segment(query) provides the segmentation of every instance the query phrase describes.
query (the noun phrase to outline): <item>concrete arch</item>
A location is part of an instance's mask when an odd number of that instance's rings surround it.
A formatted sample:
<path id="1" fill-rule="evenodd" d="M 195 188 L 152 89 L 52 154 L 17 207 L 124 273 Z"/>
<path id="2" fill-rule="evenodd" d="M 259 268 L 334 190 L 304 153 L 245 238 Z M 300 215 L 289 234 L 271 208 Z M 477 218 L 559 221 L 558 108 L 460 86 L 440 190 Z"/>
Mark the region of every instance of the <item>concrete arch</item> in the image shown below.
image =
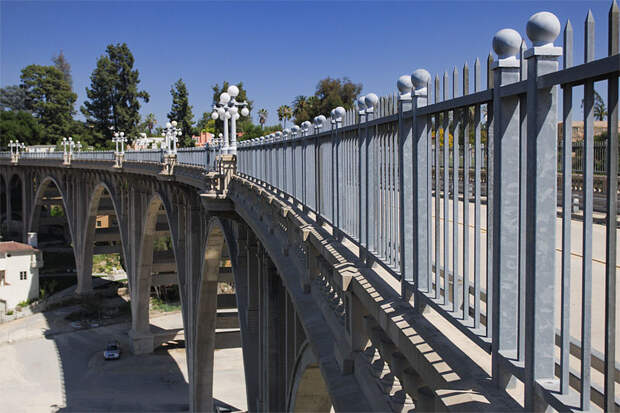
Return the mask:
<path id="1" fill-rule="evenodd" d="M 154 249 L 153 244 L 155 239 L 157 219 L 161 208 L 163 208 L 171 235 L 172 247 L 178 281 L 184 328 L 186 328 L 187 312 L 185 298 L 182 292 L 184 281 L 179 273 L 179 258 L 177 238 L 178 230 L 171 213 L 172 209 L 164 196 L 157 191 L 151 195 L 146 204 L 142 226 L 142 233 L 139 239 L 137 262 L 132 284 L 130 282 L 131 300 L 132 326 L 130 333 L 132 340 L 132 347 L 134 354 L 151 353 L 155 345 L 153 335 L 150 329 L 149 318 L 149 302 Z"/>
<path id="2" fill-rule="evenodd" d="M 12 238 L 23 243 L 26 225 L 24 211 L 25 199 L 24 201 L 25 185 L 23 177 L 17 173 L 13 173 L 8 177 L 7 186 L 7 235 Z M 21 221 L 21 228 L 19 228 L 15 221 Z M 17 231 L 18 235 L 13 236 Z"/>
<path id="3" fill-rule="evenodd" d="M 200 278 L 196 303 L 197 317 L 191 351 L 193 357 L 188 365 L 190 369 L 190 393 L 191 411 L 211 411 L 213 407 L 212 391 L 213 387 L 213 375 L 217 302 L 217 291 L 220 261 L 225 244 L 231 250 L 223 223 L 217 218 L 211 218 L 208 224 Z M 235 260 L 233 260 L 233 274 L 235 274 Z"/>
<path id="4" fill-rule="evenodd" d="M 66 194 L 63 190 L 63 188 L 59 183 L 58 179 L 50 175 L 43 177 L 38 186 L 33 200 L 33 204 L 28 221 L 27 232 L 31 232 L 40 233 L 40 223 L 42 203 L 41 202 L 47 190 L 51 187 L 55 187 L 61 199 L 64 216 L 66 220 L 69 231 L 70 242 L 73 253 L 74 265 L 78 272 L 76 292 L 80 292 L 85 291 L 85 287 L 83 277 L 80 277 L 79 270 L 79 259 L 80 255 L 79 244 L 77 241 L 72 211 L 69 207 L 70 204 Z M 39 244 L 42 238 L 39 237 Z"/>
<path id="5" fill-rule="evenodd" d="M 100 182 L 95 185 L 89 198 L 82 237 L 82 250 L 80 256 L 82 260 L 80 271 L 81 269 L 83 280 L 83 289 L 90 290 L 92 270 L 94 245 L 95 241 L 97 213 L 100 205 L 101 199 L 106 191 L 110 197 L 115 215 L 120 224 L 120 217 L 116 198 L 113 196 L 113 192 L 110 187 L 106 182 Z M 118 226 L 121 244 L 121 253 L 126 266 L 128 266 L 127 243 L 127 232 L 123 225 Z"/>
<path id="6" fill-rule="evenodd" d="M 330 412 L 332 409 L 332 404 L 330 396 L 315 356 L 308 344 L 307 340 L 302 346 L 299 353 L 290 385 L 287 410 L 290 412 Z"/>

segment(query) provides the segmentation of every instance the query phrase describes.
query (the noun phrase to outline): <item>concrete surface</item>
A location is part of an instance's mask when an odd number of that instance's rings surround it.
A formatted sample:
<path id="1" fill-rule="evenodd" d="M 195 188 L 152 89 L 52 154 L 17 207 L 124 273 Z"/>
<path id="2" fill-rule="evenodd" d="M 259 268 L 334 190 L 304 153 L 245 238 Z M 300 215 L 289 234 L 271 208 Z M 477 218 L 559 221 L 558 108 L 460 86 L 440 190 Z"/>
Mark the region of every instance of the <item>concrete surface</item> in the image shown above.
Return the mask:
<path id="1" fill-rule="evenodd" d="M 76 330 L 62 318 L 72 310 L 65 308 L 46 313 L 38 314 L 0 326 L 0 385 L 3 394 L 0 400 L 0 411 L 10 412 L 129 411 L 187 411 L 189 407 L 186 355 L 183 341 L 171 342 L 159 348 L 152 354 L 136 356 L 130 353 L 127 332 L 130 326 L 127 322 L 92 329 Z M 214 396 L 218 405 L 234 410 L 246 410 L 245 386 L 241 348 L 233 348 L 215 351 Z M 103 361 L 102 351 L 107 341 L 112 339 L 118 339 L 123 350 L 120 361 Z M 158 315 L 150 320 L 154 326 L 168 328 L 182 325 L 180 312 Z"/>

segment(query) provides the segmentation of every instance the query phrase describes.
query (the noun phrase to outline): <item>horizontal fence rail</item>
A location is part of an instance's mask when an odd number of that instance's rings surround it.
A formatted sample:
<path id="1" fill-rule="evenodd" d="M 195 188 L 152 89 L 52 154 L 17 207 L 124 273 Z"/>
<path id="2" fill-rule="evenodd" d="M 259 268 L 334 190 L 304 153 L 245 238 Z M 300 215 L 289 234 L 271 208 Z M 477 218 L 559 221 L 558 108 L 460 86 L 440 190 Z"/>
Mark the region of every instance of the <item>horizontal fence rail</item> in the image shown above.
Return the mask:
<path id="1" fill-rule="evenodd" d="M 180 165 L 185 165 L 203 168 L 210 171 L 217 168 L 217 157 L 223 153 L 222 149 L 220 145 L 208 145 L 204 147 L 188 148 L 181 148 L 177 150 L 176 157 L 176 163 Z M 95 150 L 93 151 L 77 151 L 65 154 L 63 151 L 41 152 L 20 152 L 17 158 L 24 159 L 56 160 L 64 161 L 65 158 L 78 161 L 115 161 L 119 153 L 111 150 Z M 122 153 L 122 157 L 124 161 L 131 162 L 165 163 L 165 159 L 166 151 L 161 149 L 154 150 L 129 150 Z M 11 152 L 7 151 L 0 151 L 0 158 L 11 158 Z"/>
<path id="2" fill-rule="evenodd" d="M 584 26 L 585 62 L 573 65 L 573 31 L 570 21 L 565 25 L 562 48 L 533 38 L 537 45 L 528 49 L 517 32 L 496 34 L 500 58 L 488 57 L 484 74 L 480 62 L 433 78 L 421 70 L 399 82 L 400 94 L 377 99 L 361 98 L 357 108 L 332 114 L 331 120 L 315 118 L 314 131 L 308 126 L 243 142 L 238 147 L 238 172 L 280 191 L 330 226 L 336 239 L 348 238 L 359 248 L 359 258 L 369 264 L 378 263 L 402 284 L 402 295 L 413 294 L 415 309 L 430 306 L 491 356 L 492 377 L 499 387 L 506 385 L 505 377 L 514 377 L 524 384 L 523 404 L 526 410 L 535 410 L 541 401 L 557 410 L 590 410 L 592 402 L 607 412 L 619 409 L 616 387 L 620 374 L 616 358 L 616 301 L 618 194 L 618 78 L 620 71 L 618 48 L 618 8 L 615 1 L 609 13 L 609 56 L 594 60 L 594 22 L 590 13 Z M 607 89 L 607 135 L 594 137 L 594 86 L 597 81 Z M 573 141 L 572 126 L 578 107 L 571 93 L 576 86 L 584 89 L 583 141 Z M 541 13 L 527 23 L 533 26 L 556 27 L 551 13 Z M 579 251 L 571 247 L 572 238 L 578 237 Z M 521 49 L 502 45 L 521 44 Z"/>

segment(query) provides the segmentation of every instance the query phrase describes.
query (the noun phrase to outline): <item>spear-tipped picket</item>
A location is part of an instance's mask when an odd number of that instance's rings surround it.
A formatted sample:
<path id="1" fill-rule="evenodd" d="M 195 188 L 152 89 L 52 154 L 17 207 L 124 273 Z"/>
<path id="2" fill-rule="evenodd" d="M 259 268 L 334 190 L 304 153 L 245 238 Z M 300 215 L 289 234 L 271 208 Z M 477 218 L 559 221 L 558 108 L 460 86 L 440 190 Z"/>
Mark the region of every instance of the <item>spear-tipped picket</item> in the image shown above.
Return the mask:
<path id="1" fill-rule="evenodd" d="M 609 11 L 608 18 L 608 56 L 614 55 L 619 53 L 619 37 L 620 15 L 620 11 L 616 0 L 613 0 L 612 4 Z"/>
<path id="2" fill-rule="evenodd" d="M 584 62 L 587 63 L 593 61 L 595 56 L 595 43 L 594 45 L 595 37 L 595 23 L 593 15 L 589 9 L 585 22 L 584 57 Z"/>
<path id="3" fill-rule="evenodd" d="M 525 41 L 526 40 L 522 40 L 520 48 L 520 54 L 519 52 L 520 60 L 520 80 L 522 81 L 527 79 L 527 62 L 525 58 L 525 52 L 527 48 Z"/>
<path id="4" fill-rule="evenodd" d="M 564 69 L 568 68 L 573 66 L 574 62 L 573 55 L 573 28 L 571 22 L 569 18 L 565 26 L 563 37 L 563 61 Z"/>
<path id="5" fill-rule="evenodd" d="M 476 58 L 474 66 L 474 91 L 477 92 L 481 91 L 481 64 L 479 58 Z"/>
<path id="6" fill-rule="evenodd" d="M 467 61 L 463 66 L 463 96 L 468 95 L 469 93 L 469 87 L 470 83 L 469 74 L 469 67 Z"/>
<path id="7" fill-rule="evenodd" d="M 492 65 L 494 60 L 492 52 L 490 52 L 487 59 L 487 68 L 486 66 L 487 74 L 487 89 L 492 89 L 494 85 L 493 76 Z"/>
<path id="8" fill-rule="evenodd" d="M 443 81 L 443 101 L 447 101 L 449 98 L 448 92 L 449 88 L 449 77 L 447 71 L 444 72 Z"/>
<path id="9" fill-rule="evenodd" d="M 438 74 L 436 74 L 435 79 L 435 85 L 434 102 L 436 103 L 440 102 L 440 82 Z"/>
<path id="10" fill-rule="evenodd" d="M 456 67 L 454 67 L 453 72 L 453 84 L 452 97 L 455 98 L 458 96 L 458 71 Z"/>

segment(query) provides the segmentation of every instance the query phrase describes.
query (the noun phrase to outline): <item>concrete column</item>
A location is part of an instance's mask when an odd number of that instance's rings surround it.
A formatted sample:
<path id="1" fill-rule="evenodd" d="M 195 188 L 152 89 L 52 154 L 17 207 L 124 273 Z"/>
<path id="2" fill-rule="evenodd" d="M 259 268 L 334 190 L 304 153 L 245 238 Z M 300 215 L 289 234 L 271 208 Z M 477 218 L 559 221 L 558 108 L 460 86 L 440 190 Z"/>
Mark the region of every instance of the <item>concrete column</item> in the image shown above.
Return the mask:
<path id="1" fill-rule="evenodd" d="M 197 325 L 199 329 L 196 332 L 196 339 L 193 364 L 193 383 L 190 384 L 191 392 L 190 398 L 192 405 L 190 410 L 194 412 L 209 412 L 213 411 L 213 374 L 215 342 L 215 329 L 217 306 L 217 281 L 203 280 L 199 308 Z"/>
<path id="2" fill-rule="evenodd" d="M 248 241 L 246 246 L 247 260 L 246 270 L 247 284 L 247 300 L 246 321 L 247 327 L 244 333 L 244 340 L 245 375 L 248 404 L 248 412 L 258 411 L 257 402 L 257 398 L 259 394 L 259 355 L 258 351 L 259 339 L 259 292 L 260 270 L 260 262 L 258 254 L 257 240 L 253 234 L 248 233 Z M 245 357 L 246 352 L 249 356 Z"/>
<path id="3" fill-rule="evenodd" d="M 285 409 L 284 402 L 285 385 L 284 384 L 285 373 L 284 369 L 285 363 L 285 339 L 284 335 L 286 318 L 285 313 L 285 292 L 275 267 L 269 259 L 268 261 L 266 277 L 266 301 L 267 305 L 266 318 L 266 343 L 265 354 L 267 361 L 265 370 L 267 374 L 267 402 L 265 405 L 266 410 L 271 411 L 282 411 Z"/>

